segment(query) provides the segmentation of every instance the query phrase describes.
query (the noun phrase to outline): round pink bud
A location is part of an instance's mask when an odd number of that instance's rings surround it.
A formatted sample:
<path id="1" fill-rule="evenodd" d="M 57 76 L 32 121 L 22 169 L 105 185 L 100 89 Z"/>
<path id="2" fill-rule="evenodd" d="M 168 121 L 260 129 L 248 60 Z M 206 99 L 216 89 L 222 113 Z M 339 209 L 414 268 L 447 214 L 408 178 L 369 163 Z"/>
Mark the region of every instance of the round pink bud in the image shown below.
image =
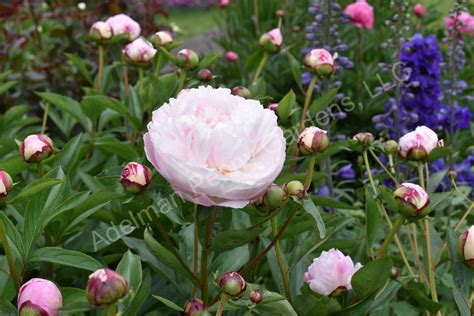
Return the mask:
<path id="1" fill-rule="evenodd" d="M 184 315 L 187 316 L 201 316 L 206 310 L 206 306 L 202 300 L 193 298 L 187 301 L 186 302 L 184 308 Z"/>
<path id="2" fill-rule="evenodd" d="M 437 147 L 442 146 L 442 141 L 438 141 L 437 134 L 426 126 L 420 126 L 415 129 L 415 131 L 410 132 L 401 137 L 398 143 L 398 152 L 401 157 L 410 160 L 425 160 L 429 154 L 433 149 Z"/>
<path id="3" fill-rule="evenodd" d="M 277 10 L 275 14 L 276 16 L 280 18 L 283 17 L 284 17 L 284 11 L 282 10 Z"/>
<path id="4" fill-rule="evenodd" d="M 404 215 L 408 217 L 421 218 L 428 214 L 429 196 L 423 188 L 418 185 L 410 183 L 402 183 L 394 192 L 394 196 L 399 203 L 399 212 Z"/>
<path id="5" fill-rule="evenodd" d="M 242 276 L 239 273 L 235 272 L 230 272 L 223 274 L 219 279 L 219 285 L 222 291 L 226 294 L 232 297 L 237 297 L 239 296 L 245 291 L 246 287 L 246 282 Z"/>
<path id="6" fill-rule="evenodd" d="M 283 41 L 281 32 L 279 28 L 276 28 L 266 33 L 261 36 L 259 40 L 259 43 L 267 53 L 269 53 L 273 54 L 279 52 L 282 46 L 282 41 Z"/>
<path id="7" fill-rule="evenodd" d="M 113 31 L 113 35 L 116 36 L 123 35 L 128 41 L 132 41 L 136 39 L 140 35 L 141 29 L 139 24 L 127 15 L 123 14 L 119 14 L 106 19 L 106 23 L 110 25 Z"/>
<path id="8" fill-rule="evenodd" d="M 267 108 L 273 111 L 277 111 L 278 107 L 278 103 L 270 103 L 272 104 L 268 104 Z"/>
<path id="9" fill-rule="evenodd" d="M 341 293 L 352 289 L 351 282 L 352 277 L 362 266 L 360 263 L 354 264 L 352 260 L 349 256 L 345 256 L 340 250 L 334 248 L 327 251 L 323 251 L 320 256 L 314 259 L 304 276 L 305 281 L 313 291 L 321 295 L 333 297 L 338 295 Z"/>
<path id="10" fill-rule="evenodd" d="M 157 51 L 152 45 L 151 43 L 146 40 L 142 37 L 140 37 L 135 40 L 127 45 L 126 46 L 123 51 L 124 56 L 126 61 L 134 65 L 150 65 Z"/>
<path id="11" fill-rule="evenodd" d="M 365 0 L 357 0 L 356 2 L 351 4 L 347 6 L 344 12 L 350 16 L 350 22 L 356 26 L 356 27 L 368 29 L 372 29 L 374 25 L 374 12 L 373 7 L 368 4 Z"/>
<path id="12" fill-rule="evenodd" d="M 242 86 L 236 86 L 231 90 L 231 94 L 237 96 L 239 96 L 243 98 L 248 99 L 251 97 L 251 93 L 250 90 Z"/>
<path id="13" fill-rule="evenodd" d="M 285 184 L 284 188 L 286 193 L 289 196 L 293 196 L 299 198 L 303 198 L 306 192 L 305 188 L 302 182 L 295 180 L 294 180 Z"/>
<path id="14" fill-rule="evenodd" d="M 201 69 L 197 74 L 198 79 L 202 81 L 207 81 L 211 80 L 213 76 L 212 72 L 208 69 Z"/>
<path id="15" fill-rule="evenodd" d="M 180 68 L 186 69 L 187 70 L 191 70 L 195 68 L 199 65 L 199 58 L 197 54 L 193 51 L 189 49 L 181 49 L 176 55 L 176 65 Z"/>
<path id="16" fill-rule="evenodd" d="M 388 154 L 393 155 L 397 153 L 398 145 L 398 144 L 396 141 L 392 140 L 387 140 L 384 144 L 384 150 L 386 154 Z"/>
<path id="17" fill-rule="evenodd" d="M 113 36 L 113 31 L 111 26 L 105 22 L 99 21 L 100 22 L 95 22 L 92 26 L 89 33 L 92 39 L 99 42 L 110 40 Z"/>
<path id="18" fill-rule="evenodd" d="M 108 269 L 101 269 L 96 271 L 89 276 L 86 288 L 86 293 L 88 301 L 94 306 L 101 307 L 113 304 L 126 295 L 128 291 L 128 286 L 126 281 L 123 276 L 112 270 Z"/>
<path id="19" fill-rule="evenodd" d="M 397 279 L 399 277 L 400 273 L 400 271 L 398 267 L 394 266 L 392 266 L 391 270 L 390 275 L 392 279 Z"/>
<path id="20" fill-rule="evenodd" d="M 310 126 L 312 127 L 305 128 L 299 136 L 298 141 L 298 147 L 300 152 L 304 154 L 309 155 L 313 154 L 320 153 L 326 150 L 329 145 L 329 139 L 327 135 L 327 131 L 321 129 L 314 126 Z"/>
<path id="21" fill-rule="evenodd" d="M 424 6 L 420 3 L 418 3 L 413 7 L 413 11 L 415 15 L 419 17 L 423 17 L 425 14 L 425 10 Z"/>
<path id="22" fill-rule="evenodd" d="M 25 162 L 38 162 L 43 160 L 47 158 L 52 154 L 53 150 L 53 144 L 51 139 L 47 136 L 43 134 L 37 134 L 33 135 L 28 135 L 20 145 L 20 153 L 22 157 Z"/>
<path id="23" fill-rule="evenodd" d="M 286 198 L 286 194 L 285 192 L 280 186 L 276 184 L 272 184 L 268 190 L 266 192 L 263 197 L 263 201 L 264 205 L 269 207 L 270 208 L 278 208 L 283 202 Z"/>
<path id="24" fill-rule="evenodd" d="M 353 136 L 353 140 L 357 141 L 359 144 L 365 147 L 369 146 L 373 143 L 374 139 L 374 137 L 371 133 L 367 132 L 360 132 L 362 133 L 357 133 L 357 134 Z"/>
<path id="25" fill-rule="evenodd" d="M 18 312 L 20 316 L 34 315 L 43 316 L 59 316 L 60 314 L 59 309 L 63 306 L 63 301 L 61 293 L 57 286 L 52 282 L 48 280 L 39 278 L 35 278 L 30 280 L 20 288 L 17 299 Z"/>
<path id="26" fill-rule="evenodd" d="M 171 33 L 170 33 L 167 31 L 159 31 L 154 34 L 150 40 L 153 45 L 158 48 L 159 47 L 166 47 L 173 43 L 173 39 Z"/>
<path id="27" fill-rule="evenodd" d="M 261 291 L 259 290 L 253 290 L 250 294 L 249 299 L 255 304 L 259 304 L 263 299 L 263 295 Z"/>
<path id="28" fill-rule="evenodd" d="M 230 2 L 230 0 L 220 0 L 220 4 L 221 8 L 227 8 L 229 6 Z"/>
<path id="29" fill-rule="evenodd" d="M 123 169 L 121 174 L 120 181 L 124 188 L 128 191 L 133 193 L 137 193 L 145 190 L 151 182 L 152 174 L 150 169 L 144 165 L 136 162 L 129 162 Z"/>
<path id="30" fill-rule="evenodd" d="M 327 50 L 323 49 L 312 49 L 304 58 L 304 66 L 314 73 L 320 76 L 328 76 L 332 74 L 335 70 L 335 63 L 334 58 Z"/>
<path id="31" fill-rule="evenodd" d="M 0 171 L 0 198 L 3 197 L 7 196 L 8 194 L 11 190 L 13 183 L 11 176 L 5 171 L 1 170 Z"/>
<path id="32" fill-rule="evenodd" d="M 456 179 L 458 175 L 456 171 L 452 170 L 447 173 L 449 174 L 447 174 L 450 179 Z"/>
<path id="33" fill-rule="evenodd" d="M 227 61 L 230 62 L 235 62 L 238 58 L 238 54 L 236 52 L 232 51 L 227 51 L 229 52 L 226 52 L 225 56 Z"/>
<path id="34" fill-rule="evenodd" d="M 472 268 L 474 268 L 474 225 L 473 225 L 460 236 L 458 244 L 459 252 L 460 255 L 464 263 L 468 266 Z"/>

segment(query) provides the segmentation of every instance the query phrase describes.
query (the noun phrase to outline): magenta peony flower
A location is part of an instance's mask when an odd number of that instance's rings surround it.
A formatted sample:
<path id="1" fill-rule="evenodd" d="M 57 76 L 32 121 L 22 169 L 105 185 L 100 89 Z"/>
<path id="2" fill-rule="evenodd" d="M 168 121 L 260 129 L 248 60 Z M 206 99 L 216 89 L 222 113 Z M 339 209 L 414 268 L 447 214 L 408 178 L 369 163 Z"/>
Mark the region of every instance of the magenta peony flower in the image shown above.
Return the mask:
<path id="1" fill-rule="evenodd" d="M 365 0 L 357 0 L 356 2 L 351 4 L 347 6 L 344 12 L 350 16 L 350 22 L 359 28 L 372 29 L 374 25 L 374 14 L 373 7 L 368 4 Z"/>
<path id="2" fill-rule="evenodd" d="M 157 51 L 152 45 L 151 43 L 146 40 L 142 37 L 140 37 L 135 40 L 127 45 L 126 46 L 123 51 L 124 56 L 127 61 L 134 64 L 141 65 L 147 65 L 151 63 Z"/>
<path id="3" fill-rule="evenodd" d="M 238 58 L 238 54 L 236 52 L 232 51 L 228 51 L 225 55 L 227 61 L 232 62 L 236 61 Z"/>
<path id="4" fill-rule="evenodd" d="M 413 11 L 415 15 L 419 17 L 423 17 L 425 14 L 425 9 L 423 5 L 424 4 L 418 3 L 413 7 Z"/>
<path id="5" fill-rule="evenodd" d="M 13 181 L 11 177 L 6 171 L 0 170 L 0 198 L 3 197 L 7 196 L 10 191 L 13 184 Z"/>
<path id="6" fill-rule="evenodd" d="M 460 236 L 459 243 L 458 245 L 461 258 L 462 258 L 464 263 L 470 267 L 474 268 L 474 225 L 473 225 Z"/>
<path id="7" fill-rule="evenodd" d="M 105 41 L 111 39 L 113 36 L 113 31 L 111 26 L 105 22 L 99 21 L 100 22 L 95 22 L 92 26 L 89 33 L 92 38 L 97 41 Z"/>
<path id="8" fill-rule="evenodd" d="M 398 149 L 399 155 L 403 158 L 410 160 L 421 160 L 425 159 L 434 148 L 441 146 L 443 142 L 438 140 L 437 134 L 426 126 L 419 126 L 413 131 L 408 133 L 401 137 L 398 143 Z"/>
<path id="9" fill-rule="evenodd" d="M 229 89 L 206 87 L 201 87 L 184 91 L 154 112 L 152 121 L 148 125 L 148 133 L 144 135 L 145 151 L 148 159 L 163 177 L 169 181 L 177 193 L 186 200 L 205 206 L 218 205 L 239 208 L 259 199 L 271 185 L 282 169 L 285 158 L 285 141 L 282 131 L 277 124 L 277 118 L 273 111 L 266 109 L 256 100 L 248 100 L 231 94 Z"/>
<path id="10" fill-rule="evenodd" d="M 335 58 L 327 50 L 323 49 L 312 49 L 304 58 L 304 66 L 308 68 L 311 71 L 319 75 L 323 76 L 327 76 L 331 74 L 335 71 Z"/>
<path id="11" fill-rule="evenodd" d="M 403 214 L 410 217 L 422 217 L 428 213 L 427 208 L 430 202 L 429 197 L 425 190 L 420 186 L 415 184 L 409 183 L 403 183 L 394 191 L 394 195 L 399 204 L 399 211 Z"/>
<path id="12" fill-rule="evenodd" d="M 120 181 L 126 190 L 130 192 L 135 193 L 145 190 L 147 186 L 151 183 L 152 174 L 150 169 L 144 165 L 136 162 L 129 162 L 123 169 L 121 174 Z"/>
<path id="13" fill-rule="evenodd" d="M 127 39 L 131 41 L 135 40 L 140 34 L 141 30 L 140 25 L 130 17 L 124 14 L 118 14 L 107 19 L 106 22 L 108 24 L 112 27 L 114 36 L 125 34 Z"/>
<path id="14" fill-rule="evenodd" d="M 451 28 L 455 27 L 458 31 L 459 33 L 463 34 L 474 35 L 474 17 L 469 14 L 468 12 L 462 11 L 456 17 L 456 14 L 455 14 L 445 17 L 445 27 L 448 32 Z"/>
<path id="15" fill-rule="evenodd" d="M 342 292 L 352 290 L 351 281 L 353 274 L 363 266 L 360 263 L 354 264 L 352 260 L 349 256 L 345 256 L 340 250 L 334 248 L 327 251 L 323 251 L 319 257 L 314 259 L 308 270 L 304 275 L 304 279 L 312 290 L 317 293 L 326 296 L 334 296 Z"/>
<path id="16" fill-rule="evenodd" d="M 62 307 L 63 302 L 61 293 L 57 286 L 51 281 L 39 278 L 34 278 L 23 285 L 20 289 L 18 294 L 17 303 L 19 315 L 32 315 L 55 316 L 59 316 L 60 314 L 58 310 Z"/>
<path id="17" fill-rule="evenodd" d="M 53 144 L 51 139 L 47 136 L 43 134 L 37 134 L 33 135 L 28 135 L 20 145 L 20 153 L 24 161 L 29 162 L 38 162 L 43 160 L 47 158 L 52 154 L 53 150 Z"/>

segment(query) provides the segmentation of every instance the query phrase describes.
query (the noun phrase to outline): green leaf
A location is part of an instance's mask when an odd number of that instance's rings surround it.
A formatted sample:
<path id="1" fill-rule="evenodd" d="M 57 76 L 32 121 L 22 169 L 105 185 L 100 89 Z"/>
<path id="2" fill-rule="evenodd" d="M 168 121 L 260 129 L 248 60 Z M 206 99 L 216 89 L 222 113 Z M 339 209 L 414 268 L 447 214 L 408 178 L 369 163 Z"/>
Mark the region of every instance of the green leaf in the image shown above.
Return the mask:
<path id="1" fill-rule="evenodd" d="M 313 220 L 313 221 L 315 228 L 317 228 L 319 232 L 320 238 L 324 238 L 326 234 L 326 231 L 325 224 L 322 218 L 320 213 L 322 211 L 320 207 L 316 206 L 311 198 L 308 197 L 302 200 L 304 210 L 310 215 Z"/>
<path id="2" fill-rule="evenodd" d="M 40 178 L 34 180 L 28 184 L 15 196 L 8 203 L 13 203 L 27 199 L 34 195 L 39 193 L 63 182 L 64 180 L 60 179 L 44 178 Z"/>
<path id="3" fill-rule="evenodd" d="M 278 293 L 265 290 L 263 294 L 264 299 L 257 305 L 256 310 L 262 311 L 267 313 L 273 316 L 296 316 L 298 315 L 290 303 L 282 296 Z"/>
<path id="4" fill-rule="evenodd" d="M 458 243 L 458 238 L 456 234 L 452 228 L 448 226 L 447 235 L 447 241 L 449 257 L 452 265 L 452 275 L 455 286 L 466 296 L 468 297 L 473 275 L 471 270 L 467 266 L 463 264 L 462 260 L 459 256 Z"/>
<path id="5" fill-rule="evenodd" d="M 69 287 L 65 287 L 61 288 L 61 293 L 63 297 L 63 302 L 64 306 L 72 305 L 77 303 L 88 304 L 88 301 L 86 295 L 86 291 L 82 289 Z"/>
<path id="6" fill-rule="evenodd" d="M 0 170 L 3 170 L 7 172 L 12 176 L 14 176 L 27 169 L 28 167 L 28 163 L 24 162 L 20 155 L 16 155 L 9 158 L 3 159 L 0 162 Z"/>
<path id="7" fill-rule="evenodd" d="M 201 60 L 201 61 L 199 65 L 200 68 L 207 68 L 218 58 L 223 54 L 220 52 L 213 52 L 208 54 Z"/>
<path id="8" fill-rule="evenodd" d="M 429 178 L 427 192 L 429 193 L 433 193 L 446 176 L 447 172 L 447 170 L 441 170 L 441 171 L 431 174 Z"/>
<path id="9" fill-rule="evenodd" d="M 119 113 L 124 114 L 129 112 L 128 108 L 120 101 L 110 97 L 103 95 L 93 95 L 91 96 L 87 96 L 82 99 L 80 105 L 84 113 L 94 122 L 96 121 L 102 111 L 107 108 Z"/>
<path id="10" fill-rule="evenodd" d="M 88 70 L 87 67 L 86 63 L 78 56 L 74 54 L 66 53 L 65 54 L 66 56 L 72 64 L 76 67 L 78 71 L 83 77 L 85 79 L 91 84 L 92 84 L 92 80 Z"/>
<path id="11" fill-rule="evenodd" d="M 129 144 L 122 142 L 115 138 L 106 136 L 104 137 L 96 138 L 94 144 L 98 147 L 109 153 L 114 154 L 126 160 L 131 161 L 136 161 L 138 158 L 138 154 L 133 146 Z"/>
<path id="12" fill-rule="evenodd" d="M 355 210 L 360 209 L 357 207 L 334 199 L 334 198 L 326 196 L 311 196 L 311 198 L 316 205 L 323 207 L 328 207 L 338 209 L 351 210 Z"/>
<path id="13" fill-rule="evenodd" d="M 65 249 L 57 247 L 44 247 L 34 251 L 29 259 L 30 262 L 49 262 L 72 267 L 86 270 L 91 271 L 95 271 L 104 267 L 102 264 L 95 259 L 83 253 L 75 251 Z"/>
<path id="14" fill-rule="evenodd" d="M 260 99 L 265 97 L 266 91 L 266 83 L 263 77 L 261 77 L 254 83 L 249 87 L 250 92 L 253 99 Z"/>
<path id="15" fill-rule="evenodd" d="M 301 86 L 301 78 L 302 76 L 301 65 L 298 61 L 293 55 L 288 52 L 287 55 L 289 62 L 290 68 L 292 72 L 294 80 L 295 80 L 299 87 L 302 92 L 304 92 Z"/>
<path id="16" fill-rule="evenodd" d="M 367 189 L 365 190 L 366 212 L 366 226 L 368 242 L 369 244 L 373 243 L 377 235 L 377 232 L 379 228 L 380 218 L 380 214 L 378 206 L 371 193 Z"/>
<path id="17" fill-rule="evenodd" d="M 0 95 L 4 94 L 7 91 L 18 83 L 17 81 L 11 81 L 1 84 L 0 85 Z"/>
<path id="18" fill-rule="evenodd" d="M 153 297 L 167 306 L 171 309 L 180 312 L 184 312 L 184 309 L 173 302 L 163 297 L 157 295 L 153 295 Z"/>
<path id="19" fill-rule="evenodd" d="M 296 96 L 292 89 L 280 100 L 277 110 L 278 116 L 283 124 L 284 123 L 285 123 L 288 118 L 288 117 L 291 112 L 292 108 L 295 106 L 296 102 Z"/>
<path id="20" fill-rule="evenodd" d="M 247 244 L 254 239 L 261 233 L 265 230 L 265 227 L 257 227 L 252 229 L 234 230 L 220 232 L 214 237 L 211 249 L 218 252 L 230 250 Z"/>
<path id="21" fill-rule="evenodd" d="M 327 91 L 321 96 L 313 101 L 310 106 L 310 113 L 311 117 L 313 117 L 318 113 L 325 110 L 328 105 L 333 101 L 337 93 L 339 88 L 334 88 Z"/>
<path id="22" fill-rule="evenodd" d="M 365 298 L 374 293 L 383 287 L 390 276 L 391 269 L 393 265 L 392 260 L 388 257 L 383 258 L 375 260 L 370 262 L 356 272 L 353 276 L 351 282 L 353 289 L 357 295 L 357 297 L 361 299 Z"/>
<path id="23" fill-rule="evenodd" d="M 439 159 L 447 156 L 451 150 L 451 147 L 435 147 L 429 154 L 427 160 L 429 162 L 433 162 Z"/>
<path id="24" fill-rule="evenodd" d="M 129 249 L 123 256 L 117 267 L 116 271 L 122 275 L 127 281 L 129 288 L 131 292 L 136 293 L 141 285 L 142 279 L 142 269 L 140 257 L 138 255 L 134 255 Z"/>
<path id="25" fill-rule="evenodd" d="M 148 298 L 152 290 L 152 279 L 150 274 L 147 269 L 143 279 L 143 280 L 136 294 L 128 305 L 126 309 L 122 315 L 139 315 L 140 310 Z"/>
<path id="26" fill-rule="evenodd" d="M 469 303 L 468 301 L 461 291 L 456 287 L 453 290 L 452 289 L 456 304 L 458 307 L 461 316 L 468 316 L 472 315 L 470 311 Z"/>
<path id="27" fill-rule="evenodd" d="M 409 296 L 419 303 L 422 307 L 426 309 L 432 313 L 435 313 L 441 309 L 442 305 L 433 301 L 425 294 L 426 290 L 423 284 L 414 281 L 410 281 L 407 285 L 402 285 L 403 289 L 407 292 Z"/>
<path id="28" fill-rule="evenodd" d="M 13 316 L 18 315 L 16 307 L 12 304 L 5 298 L 0 296 L 0 314 L 4 316 Z"/>

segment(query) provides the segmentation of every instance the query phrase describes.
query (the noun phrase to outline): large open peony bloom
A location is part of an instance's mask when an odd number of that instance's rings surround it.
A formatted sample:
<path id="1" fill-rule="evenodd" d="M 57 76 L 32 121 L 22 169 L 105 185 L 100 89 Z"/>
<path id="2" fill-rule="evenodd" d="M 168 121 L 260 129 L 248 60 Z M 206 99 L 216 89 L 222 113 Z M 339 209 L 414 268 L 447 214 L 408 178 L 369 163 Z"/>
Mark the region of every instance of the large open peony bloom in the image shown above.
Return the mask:
<path id="1" fill-rule="evenodd" d="M 153 113 L 152 121 L 148 125 L 148 133 L 144 135 L 145 149 L 148 160 L 153 164 L 160 174 L 170 182 L 176 192 L 185 199 L 204 206 L 216 205 L 237 208 L 241 208 L 262 196 L 281 171 L 285 158 L 285 141 L 282 131 L 277 124 L 277 118 L 273 111 L 263 108 L 259 102 L 232 95 L 230 89 L 206 87 L 202 87 L 182 91 L 176 99 L 173 98 Z"/>

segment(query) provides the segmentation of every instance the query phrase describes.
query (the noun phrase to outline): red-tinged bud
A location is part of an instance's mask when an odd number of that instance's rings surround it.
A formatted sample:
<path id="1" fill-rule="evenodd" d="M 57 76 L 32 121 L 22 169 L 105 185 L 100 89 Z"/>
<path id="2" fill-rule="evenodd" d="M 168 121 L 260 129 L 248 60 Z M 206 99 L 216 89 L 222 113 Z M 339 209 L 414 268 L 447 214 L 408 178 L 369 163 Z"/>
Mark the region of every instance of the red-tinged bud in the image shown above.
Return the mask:
<path id="1" fill-rule="evenodd" d="M 202 81 L 207 81 L 211 80 L 213 76 L 212 72 L 208 69 L 201 69 L 197 74 L 198 79 Z"/>
<path id="2" fill-rule="evenodd" d="M 253 290 L 250 294 L 250 300 L 255 304 L 259 304 L 263 299 L 263 295 L 261 291 L 259 290 Z"/>
<path id="3" fill-rule="evenodd" d="M 413 7 L 413 11 L 416 16 L 421 18 L 422 17 L 425 15 L 425 10 L 424 6 L 420 3 L 418 3 Z"/>
<path id="4" fill-rule="evenodd" d="M 275 14 L 276 16 L 280 18 L 283 17 L 284 17 L 284 11 L 282 10 L 277 10 Z"/>
<path id="5" fill-rule="evenodd" d="M 417 219 L 423 217 L 428 214 L 429 197 L 424 189 L 418 185 L 410 183 L 403 183 L 394 191 L 394 195 L 399 204 L 399 212 L 409 218 L 413 218 Z"/>
<path id="6" fill-rule="evenodd" d="M 286 183 L 285 186 L 285 192 L 286 192 L 288 196 L 293 196 L 299 198 L 303 198 L 306 192 L 304 186 L 302 182 L 295 180 Z"/>
<path id="7" fill-rule="evenodd" d="M 184 310 L 184 315 L 187 316 L 203 316 L 206 311 L 206 306 L 202 300 L 198 299 L 190 299 L 185 303 Z"/>
<path id="8" fill-rule="evenodd" d="M 329 145 L 329 139 L 326 131 L 316 127 L 314 125 L 303 130 L 303 132 L 299 135 L 298 142 L 298 147 L 301 153 L 308 155 L 320 153 L 326 150 Z"/>
<path id="9" fill-rule="evenodd" d="M 8 194 L 11 190 L 13 183 L 11 176 L 5 171 L 1 170 L 0 171 L 0 198 L 7 196 Z"/>
<path id="10" fill-rule="evenodd" d="M 232 51 L 228 51 L 225 55 L 227 61 L 230 62 L 235 62 L 238 58 L 238 54 L 236 52 Z"/>
<path id="11" fill-rule="evenodd" d="M 263 197 L 263 201 L 264 205 L 269 207 L 272 208 L 278 208 L 286 198 L 286 194 L 284 190 L 278 185 L 274 184 L 272 184 L 268 190 L 266 192 Z"/>
<path id="12" fill-rule="evenodd" d="M 47 136 L 43 134 L 38 134 L 34 135 L 27 136 L 23 141 L 20 146 L 20 153 L 22 157 L 25 162 L 39 162 L 47 158 L 52 154 L 53 150 L 53 143 L 51 139 Z"/>
<path id="13" fill-rule="evenodd" d="M 95 306 L 101 307 L 116 303 L 120 299 L 126 295 L 128 291 L 128 286 L 126 281 L 123 276 L 112 270 L 108 269 L 100 269 L 90 275 L 87 283 L 86 292 L 88 302 Z"/>
<path id="14" fill-rule="evenodd" d="M 399 277 L 400 273 L 400 271 L 398 267 L 394 266 L 392 266 L 391 271 L 391 278 L 395 280 L 396 279 Z"/>
<path id="15" fill-rule="evenodd" d="M 316 74 L 320 76 L 328 76 L 335 72 L 335 58 L 327 50 L 323 49 L 312 49 L 304 58 L 304 65 L 307 69 Z"/>
<path id="16" fill-rule="evenodd" d="M 223 274 L 219 279 L 219 285 L 222 291 L 226 294 L 232 297 L 237 297 L 239 296 L 245 291 L 246 287 L 246 282 L 242 276 L 239 273 L 235 272 L 230 272 Z"/>
<path id="17" fill-rule="evenodd" d="M 358 141 L 359 144 L 365 147 L 366 147 L 370 146 L 373 142 L 374 141 L 374 137 L 371 133 L 367 132 L 360 132 L 362 133 L 358 133 L 355 135 L 353 137 L 354 140 Z"/>
<path id="18" fill-rule="evenodd" d="M 260 37 L 259 42 L 260 46 L 268 53 L 274 54 L 280 51 L 280 50 L 282 46 L 282 41 L 283 41 L 281 32 L 279 28 L 276 28 L 271 31 L 264 34 Z"/>
<path id="19" fill-rule="evenodd" d="M 151 182 L 152 174 L 150 169 L 144 165 L 136 162 L 129 162 L 122 170 L 120 181 L 121 183 L 126 190 L 133 193 L 137 193 L 145 190 Z"/>
<path id="20" fill-rule="evenodd" d="M 231 95 L 239 96 L 243 98 L 248 99 L 251 97 L 251 93 L 250 90 L 242 86 L 237 86 L 233 88 L 231 92 L 233 94 Z"/>
<path id="21" fill-rule="evenodd" d="M 199 58 L 197 54 L 197 53 L 192 50 L 188 49 L 181 49 L 176 55 L 176 65 L 180 68 L 188 70 L 191 70 L 195 68 L 199 65 Z"/>
<path id="22" fill-rule="evenodd" d="M 276 112 L 278 108 L 278 103 L 272 103 L 268 105 L 267 108 L 271 110 Z"/>
<path id="23" fill-rule="evenodd" d="M 139 66 L 143 66 L 150 65 L 152 62 L 154 57 L 157 52 L 157 50 L 153 47 L 151 43 L 146 40 L 142 37 L 140 37 L 135 40 L 127 45 L 123 50 L 123 54 L 127 62 L 133 65 Z"/>
<path id="24" fill-rule="evenodd" d="M 465 264 L 470 267 L 474 269 L 474 225 L 473 225 L 460 236 L 458 244 L 459 252 L 460 256 Z"/>
<path id="25" fill-rule="evenodd" d="M 169 32 L 165 31 L 158 31 L 160 32 L 156 32 L 151 38 L 150 41 L 156 48 L 161 47 L 166 47 L 173 43 L 173 39 L 171 34 Z"/>
<path id="26" fill-rule="evenodd" d="M 415 131 L 410 132 L 401 137 L 398 143 L 398 152 L 401 157 L 409 160 L 413 160 L 417 161 L 421 160 L 425 160 L 429 154 L 434 148 L 442 146 L 442 141 L 439 141 L 436 133 L 427 127 L 426 126 L 416 127 Z"/>
<path id="27" fill-rule="evenodd" d="M 89 34 L 92 39 L 98 42 L 105 42 L 109 40 L 113 37 L 113 31 L 111 26 L 104 22 L 100 21 L 94 23 L 91 28 Z"/>
<path id="28" fill-rule="evenodd" d="M 22 286 L 19 291 L 17 300 L 18 312 L 19 316 L 59 316 L 59 309 L 62 307 L 63 301 L 61 293 L 57 286 L 52 282 L 46 279 L 34 278 L 29 281 Z"/>

